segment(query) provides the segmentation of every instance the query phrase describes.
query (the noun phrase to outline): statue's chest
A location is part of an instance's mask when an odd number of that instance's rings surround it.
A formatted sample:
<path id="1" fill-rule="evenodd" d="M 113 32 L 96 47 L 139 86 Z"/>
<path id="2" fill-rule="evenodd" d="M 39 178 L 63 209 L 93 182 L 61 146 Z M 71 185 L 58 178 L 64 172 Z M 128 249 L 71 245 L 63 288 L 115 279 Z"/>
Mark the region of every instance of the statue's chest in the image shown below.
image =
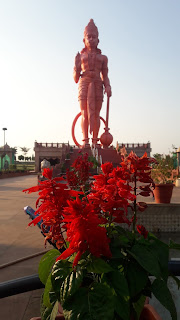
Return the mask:
<path id="1" fill-rule="evenodd" d="M 99 54 L 88 53 L 88 54 L 86 53 L 81 56 L 81 63 L 84 70 L 97 70 L 101 71 L 102 69 L 102 56 Z"/>

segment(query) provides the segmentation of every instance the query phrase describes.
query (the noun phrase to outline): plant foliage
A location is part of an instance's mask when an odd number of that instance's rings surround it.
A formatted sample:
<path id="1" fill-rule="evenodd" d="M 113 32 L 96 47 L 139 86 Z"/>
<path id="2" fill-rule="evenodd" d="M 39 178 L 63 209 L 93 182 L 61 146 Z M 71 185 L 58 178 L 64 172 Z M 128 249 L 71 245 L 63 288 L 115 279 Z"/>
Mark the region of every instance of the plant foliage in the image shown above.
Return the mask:
<path id="1" fill-rule="evenodd" d="M 172 242 L 168 245 L 160 241 L 143 226 L 138 224 L 138 215 L 145 210 L 147 206 L 145 202 L 137 202 L 137 196 L 140 195 L 145 197 L 150 195 L 154 183 L 151 177 L 151 167 L 156 161 L 152 158 L 148 158 L 146 153 L 140 159 L 132 152 L 128 155 L 123 155 L 121 165 L 115 169 L 111 163 L 106 163 L 101 166 L 102 173 L 94 177 L 93 185 L 89 183 L 89 171 L 92 165 L 88 161 L 88 157 L 81 155 L 72 166 L 72 170 L 67 172 L 67 183 L 61 178 L 52 178 L 52 172 L 49 168 L 44 170 L 45 181 L 40 181 L 38 186 L 23 190 L 29 193 L 39 191 L 39 196 L 37 203 L 36 218 L 30 223 L 35 225 L 41 221 L 42 230 L 46 237 L 45 241 L 50 240 L 58 250 L 54 249 L 46 254 L 41 260 L 39 266 L 39 275 L 41 280 L 45 285 L 45 289 L 42 302 L 42 320 L 55 319 L 58 309 L 58 302 L 63 308 L 65 320 L 87 319 L 108 320 L 129 320 L 130 318 L 139 319 L 146 297 L 151 297 L 152 293 L 170 313 L 173 320 L 177 319 L 176 309 L 167 285 L 168 273 L 168 258 L 170 249 L 180 249 L 180 245 Z M 150 281 L 150 276 L 154 276 L 154 282 Z"/>

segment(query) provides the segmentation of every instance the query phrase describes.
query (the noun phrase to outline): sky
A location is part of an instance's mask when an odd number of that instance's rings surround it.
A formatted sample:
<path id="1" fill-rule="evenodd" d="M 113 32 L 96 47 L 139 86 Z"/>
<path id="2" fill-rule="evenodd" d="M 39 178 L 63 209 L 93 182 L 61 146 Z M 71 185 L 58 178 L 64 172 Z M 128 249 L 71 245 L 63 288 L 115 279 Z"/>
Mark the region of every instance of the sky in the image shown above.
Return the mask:
<path id="1" fill-rule="evenodd" d="M 179 39 L 180 31 L 180 0 L 94 0 L 88 1 L 76 0 L 0 0 L 0 141 L 0 146 L 4 145 L 4 133 L 1 128 L 7 128 L 5 135 L 5 140 L 11 147 L 18 147 L 18 154 L 22 154 L 20 147 L 30 148 L 29 155 L 33 154 L 34 142 L 54 142 L 74 144 L 71 134 L 71 128 L 74 118 L 80 111 L 78 101 L 78 86 L 73 79 L 74 56 L 83 49 L 83 32 L 90 19 L 94 19 L 99 31 L 99 47 L 108 58 L 109 77 L 112 88 L 112 95 L 110 102 L 109 122 L 110 132 L 113 136 L 113 146 L 117 143 L 151 143 L 152 155 L 156 153 L 167 154 L 172 151 L 172 145 L 180 148 L 180 43 Z M 78 120 L 75 132 L 77 141 L 81 143 L 82 137 L 80 124 Z M 107 100 L 105 96 L 101 112 L 101 117 L 106 118 L 106 108 Z M 104 131 L 102 124 L 100 134 Z"/>

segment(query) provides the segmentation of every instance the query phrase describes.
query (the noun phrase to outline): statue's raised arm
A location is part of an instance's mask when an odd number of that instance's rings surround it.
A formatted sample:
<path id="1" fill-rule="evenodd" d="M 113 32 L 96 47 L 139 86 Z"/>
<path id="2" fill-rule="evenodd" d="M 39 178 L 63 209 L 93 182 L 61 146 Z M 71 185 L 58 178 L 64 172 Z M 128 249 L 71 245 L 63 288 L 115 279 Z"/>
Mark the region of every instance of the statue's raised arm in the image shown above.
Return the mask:
<path id="1" fill-rule="evenodd" d="M 79 81 L 81 70 L 81 57 L 79 52 L 78 52 L 75 58 L 75 63 L 73 77 L 74 75 L 74 81 L 77 83 Z"/>

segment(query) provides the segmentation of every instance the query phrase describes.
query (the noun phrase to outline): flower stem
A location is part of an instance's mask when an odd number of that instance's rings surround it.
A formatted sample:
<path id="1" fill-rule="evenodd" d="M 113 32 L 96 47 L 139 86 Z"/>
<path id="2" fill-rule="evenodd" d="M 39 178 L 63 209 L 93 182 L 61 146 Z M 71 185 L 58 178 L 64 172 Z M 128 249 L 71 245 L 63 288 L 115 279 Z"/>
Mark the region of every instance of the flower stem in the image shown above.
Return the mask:
<path id="1" fill-rule="evenodd" d="M 137 210 L 136 199 L 136 194 L 137 184 L 136 173 L 134 176 L 134 193 L 135 197 L 133 205 L 133 214 L 134 212 L 133 219 L 133 228 L 132 232 L 135 233 L 136 221 Z"/>

